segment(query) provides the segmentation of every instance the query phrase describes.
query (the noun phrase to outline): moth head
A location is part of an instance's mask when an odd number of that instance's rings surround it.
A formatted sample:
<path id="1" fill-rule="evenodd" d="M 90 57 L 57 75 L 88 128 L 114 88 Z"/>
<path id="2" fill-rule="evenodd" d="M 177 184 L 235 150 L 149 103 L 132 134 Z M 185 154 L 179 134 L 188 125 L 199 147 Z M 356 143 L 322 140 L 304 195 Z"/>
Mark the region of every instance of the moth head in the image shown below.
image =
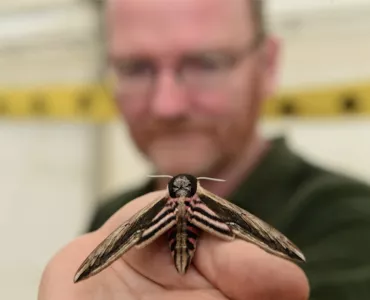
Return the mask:
<path id="1" fill-rule="evenodd" d="M 171 178 L 168 184 L 168 191 L 171 198 L 185 197 L 190 198 L 194 196 L 197 190 L 197 186 L 198 182 L 197 178 L 191 175 L 187 174 L 180 174 Z"/>
<path id="2" fill-rule="evenodd" d="M 167 175 L 148 175 L 148 177 L 161 178 L 170 178 L 168 185 L 168 191 L 171 198 L 185 197 L 190 198 L 194 196 L 197 191 L 198 181 L 199 180 L 223 181 L 226 180 L 221 179 L 206 177 L 199 177 L 197 178 L 192 175 L 188 174 L 179 174 L 175 176 Z"/>

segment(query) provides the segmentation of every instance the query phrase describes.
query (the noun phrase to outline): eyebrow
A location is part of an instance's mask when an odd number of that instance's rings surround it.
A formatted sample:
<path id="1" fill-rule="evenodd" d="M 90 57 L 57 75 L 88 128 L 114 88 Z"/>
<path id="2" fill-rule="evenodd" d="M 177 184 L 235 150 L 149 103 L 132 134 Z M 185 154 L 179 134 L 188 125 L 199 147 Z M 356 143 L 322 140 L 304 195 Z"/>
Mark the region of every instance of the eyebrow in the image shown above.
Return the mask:
<path id="1" fill-rule="evenodd" d="M 189 59 L 201 57 L 207 55 L 207 56 L 211 56 L 223 54 L 234 54 L 235 52 L 239 52 L 240 49 L 232 49 L 223 47 L 219 47 L 217 48 L 213 48 L 193 50 L 186 52 L 179 56 L 180 59 Z M 109 62 L 116 62 L 131 60 L 149 60 L 147 61 L 155 60 L 155 57 L 152 56 L 148 54 L 141 54 L 137 53 L 139 54 L 129 54 L 119 55 L 109 54 L 108 57 Z"/>
<path id="2" fill-rule="evenodd" d="M 190 59 L 199 58 L 200 56 L 209 55 L 229 54 L 234 55 L 234 54 L 238 55 L 240 52 L 244 52 L 246 50 L 253 50 L 258 43 L 258 39 L 256 36 L 250 45 L 248 42 L 239 43 L 230 47 L 230 45 L 212 46 L 201 47 L 197 49 L 189 50 L 187 53 L 185 50 L 179 58 L 182 60 L 185 59 Z M 123 61 L 136 60 L 141 60 L 152 61 L 157 59 L 152 55 L 146 51 L 147 52 L 129 53 L 123 54 L 108 52 L 108 61 L 111 63 L 118 63 Z"/>
<path id="3" fill-rule="evenodd" d="M 113 54 L 109 54 L 107 55 L 109 63 L 110 62 L 117 62 L 129 60 L 138 60 L 136 59 L 145 60 L 151 60 L 154 58 L 149 55 L 139 54 L 127 54 L 121 55 Z"/>

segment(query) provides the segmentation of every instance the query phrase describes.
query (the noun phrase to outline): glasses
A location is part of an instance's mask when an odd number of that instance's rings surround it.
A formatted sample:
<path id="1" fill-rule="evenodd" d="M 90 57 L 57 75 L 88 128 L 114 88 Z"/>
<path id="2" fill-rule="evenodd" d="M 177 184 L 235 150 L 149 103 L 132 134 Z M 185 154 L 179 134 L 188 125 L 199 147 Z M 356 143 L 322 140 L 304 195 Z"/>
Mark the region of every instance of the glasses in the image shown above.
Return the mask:
<path id="1" fill-rule="evenodd" d="M 230 73 L 249 55 L 258 47 L 262 39 L 262 35 L 257 35 L 249 44 L 242 49 L 236 52 L 219 51 L 215 51 L 186 55 L 181 59 L 176 68 L 175 73 L 176 79 L 186 88 L 193 90 L 202 90 L 213 89 L 225 83 L 230 77 Z M 147 93 L 154 87 L 158 77 L 159 71 L 155 63 L 149 58 L 141 57 L 135 58 L 127 58 L 113 64 L 113 71 L 115 79 L 115 83 L 124 94 L 129 95 L 139 95 Z"/>

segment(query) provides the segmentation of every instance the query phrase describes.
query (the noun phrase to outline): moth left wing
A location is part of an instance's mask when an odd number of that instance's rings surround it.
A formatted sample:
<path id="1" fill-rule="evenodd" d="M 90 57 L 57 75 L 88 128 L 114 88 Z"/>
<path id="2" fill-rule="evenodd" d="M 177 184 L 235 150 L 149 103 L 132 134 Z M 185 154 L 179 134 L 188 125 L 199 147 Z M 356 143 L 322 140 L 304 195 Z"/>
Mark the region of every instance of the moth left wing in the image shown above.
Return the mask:
<path id="1" fill-rule="evenodd" d="M 168 205 L 169 196 L 165 195 L 151 203 L 136 213 L 126 222 L 121 225 L 116 229 L 95 248 L 84 261 L 77 271 L 74 278 L 75 283 L 85 279 L 98 273 L 110 265 L 122 255 L 135 245 L 138 247 L 144 246 L 152 241 L 166 230 L 170 228 L 176 221 L 173 206 Z"/>
<path id="2" fill-rule="evenodd" d="M 253 243 L 268 252 L 277 256 L 294 261 L 305 261 L 305 257 L 298 247 L 294 244 L 285 236 L 280 232 L 265 222 L 234 204 L 214 194 L 198 185 L 198 195 L 203 204 L 205 205 L 216 214 L 219 219 L 231 228 L 233 233 L 240 238 L 249 242 Z"/>

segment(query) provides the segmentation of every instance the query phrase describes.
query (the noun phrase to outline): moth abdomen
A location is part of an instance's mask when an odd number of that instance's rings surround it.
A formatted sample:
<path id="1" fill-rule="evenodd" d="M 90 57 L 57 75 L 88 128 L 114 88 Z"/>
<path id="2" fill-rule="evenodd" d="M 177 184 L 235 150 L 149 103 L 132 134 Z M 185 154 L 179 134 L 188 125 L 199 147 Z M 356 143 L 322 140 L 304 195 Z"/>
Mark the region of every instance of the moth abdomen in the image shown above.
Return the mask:
<path id="1" fill-rule="evenodd" d="M 187 247 L 189 250 L 189 251 L 193 251 L 195 250 L 198 237 L 199 237 L 200 231 L 198 228 L 193 225 L 188 221 L 187 223 L 186 232 L 187 237 L 186 241 Z"/>
<path id="2" fill-rule="evenodd" d="M 169 230 L 168 235 L 169 247 L 177 270 L 180 274 L 184 274 L 187 270 L 190 265 L 196 249 L 197 240 L 199 236 L 200 230 L 192 224 L 186 219 L 180 219 L 178 225 L 174 226 Z"/>
<path id="3" fill-rule="evenodd" d="M 176 235 L 177 231 L 176 230 L 176 226 L 175 226 L 171 228 L 168 233 L 168 239 L 170 250 L 172 255 L 174 254 L 173 252 L 175 251 L 176 243 Z"/>

